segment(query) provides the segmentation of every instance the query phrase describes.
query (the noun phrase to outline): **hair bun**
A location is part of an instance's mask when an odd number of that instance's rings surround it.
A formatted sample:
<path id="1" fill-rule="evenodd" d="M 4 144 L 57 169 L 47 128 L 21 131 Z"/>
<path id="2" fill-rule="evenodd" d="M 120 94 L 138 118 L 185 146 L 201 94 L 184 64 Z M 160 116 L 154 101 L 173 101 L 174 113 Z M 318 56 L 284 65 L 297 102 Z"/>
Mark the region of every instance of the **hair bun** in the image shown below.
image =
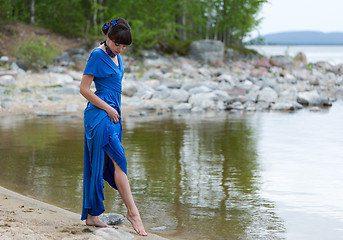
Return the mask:
<path id="1" fill-rule="evenodd" d="M 109 28 L 110 24 L 109 23 L 105 23 L 102 28 L 103 33 L 106 35 L 107 35 Z"/>

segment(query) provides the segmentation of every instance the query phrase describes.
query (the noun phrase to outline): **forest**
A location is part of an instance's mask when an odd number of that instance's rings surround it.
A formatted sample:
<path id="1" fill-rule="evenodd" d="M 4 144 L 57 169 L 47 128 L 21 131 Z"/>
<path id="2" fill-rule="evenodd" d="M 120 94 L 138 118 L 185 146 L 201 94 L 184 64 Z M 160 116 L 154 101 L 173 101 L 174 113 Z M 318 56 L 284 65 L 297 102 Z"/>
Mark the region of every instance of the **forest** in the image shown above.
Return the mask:
<path id="1" fill-rule="evenodd" d="M 103 24 L 118 16 L 125 18 L 130 23 L 134 38 L 135 49 L 150 48 L 160 44 L 168 47 L 168 44 L 185 43 L 201 39 L 211 39 L 223 41 L 226 46 L 241 46 L 245 37 L 262 21 L 256 16 L 263 5 L 268 0 L 56 0 L 0 0 L 0 24 L 15 22 L 21 22 L 47 28 L 51 30 L 68 36 L 79 37 L 85 39 L 93 39 L 102 35 L 101 28 Z"/>

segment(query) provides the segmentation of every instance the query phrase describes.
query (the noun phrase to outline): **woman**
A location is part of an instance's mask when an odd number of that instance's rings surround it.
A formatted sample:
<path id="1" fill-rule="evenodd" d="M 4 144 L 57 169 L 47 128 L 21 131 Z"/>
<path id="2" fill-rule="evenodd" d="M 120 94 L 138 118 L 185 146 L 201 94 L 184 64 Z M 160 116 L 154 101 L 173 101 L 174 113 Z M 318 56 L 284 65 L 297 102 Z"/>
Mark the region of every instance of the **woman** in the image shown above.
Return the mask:
<path id="1" fill-rule="evenodd" d="M 120 54 L 132 41 L 131 29 L 126 20 L 122 18 L 117 18 L 103 25 L 102 30 L 107 38 L 101 45 L 92 52 L 88 60 L 80 86 L 80 93 L 89 101 L 84 112 L 85 140 L 84 149 L 84 167 L 83 204 L 81 220 L 86 220 L 87 225 L 99 227 L 108 227 L 105 223 L 100 220 L 98 216 L 105 211 L 103 203 L 104 197 L 103 186 L 104 188 L 104 179 L 114 188 L 118 190 L 127 208 L 127 218 L 131 223 L 135 231 L 140 235 L 148 235 L 145 231 L 137 208 L 134 202 L 127 176 L 127 165 L 124 150 L 121 144 L 122 133 L 121 116 L 121 86 L 124 69 Z M 89 89 L 93 80 L 97 91 L 94 92 Z"/>

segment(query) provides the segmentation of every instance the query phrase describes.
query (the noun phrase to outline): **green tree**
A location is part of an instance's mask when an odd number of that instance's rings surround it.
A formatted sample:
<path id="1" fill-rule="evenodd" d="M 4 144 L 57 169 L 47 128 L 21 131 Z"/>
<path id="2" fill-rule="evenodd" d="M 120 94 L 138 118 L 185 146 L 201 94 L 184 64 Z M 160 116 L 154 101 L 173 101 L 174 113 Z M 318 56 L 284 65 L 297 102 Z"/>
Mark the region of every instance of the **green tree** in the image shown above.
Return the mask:
<path id="1" fill-rule="evenodd" d="M 57 1 L 51 0 L 0 0 L 1 7 L 0 14 L 2 23 L 13 21 L 20 21 L 46 27 L 54 31 L 75 36 L 82 36 L 86 38 L 96 38 L 102 34 L 101 27 L 104 22 L 119 16 L 128 20 L 131 26 L 134 37 L 134 45 L 136 49 L 152 47 L 164 42 L 180 41 L 187 42 L 204 38 L 221 40 L 227 45 L 241 45 L 243 38 L 249 34 L 261 21 L 257 18 L 257 14 L 262 6 L 268 0 L 61 0 Z"/>

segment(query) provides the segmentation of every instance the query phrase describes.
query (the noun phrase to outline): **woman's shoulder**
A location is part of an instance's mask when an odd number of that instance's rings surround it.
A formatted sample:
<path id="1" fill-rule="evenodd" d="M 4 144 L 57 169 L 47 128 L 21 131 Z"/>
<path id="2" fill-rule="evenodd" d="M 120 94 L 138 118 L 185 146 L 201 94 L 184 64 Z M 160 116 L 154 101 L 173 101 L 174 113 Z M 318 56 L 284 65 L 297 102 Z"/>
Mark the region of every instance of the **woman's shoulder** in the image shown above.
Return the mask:
<path id="1" fill-rule="evenodd" d="M 104 58 L 104 51 L 100 48 L 96 48 L 92 50 L 90 54 L 88 62 L 89 61 L 93 63 L 100 62 L 102 62 Z"/>
<path id="2" fill-rule="evenodd" d="M 91 51 L 91 55 L 99 55 L 103 54 L 104 51 L 99 47 L 96 48 Z"/>

